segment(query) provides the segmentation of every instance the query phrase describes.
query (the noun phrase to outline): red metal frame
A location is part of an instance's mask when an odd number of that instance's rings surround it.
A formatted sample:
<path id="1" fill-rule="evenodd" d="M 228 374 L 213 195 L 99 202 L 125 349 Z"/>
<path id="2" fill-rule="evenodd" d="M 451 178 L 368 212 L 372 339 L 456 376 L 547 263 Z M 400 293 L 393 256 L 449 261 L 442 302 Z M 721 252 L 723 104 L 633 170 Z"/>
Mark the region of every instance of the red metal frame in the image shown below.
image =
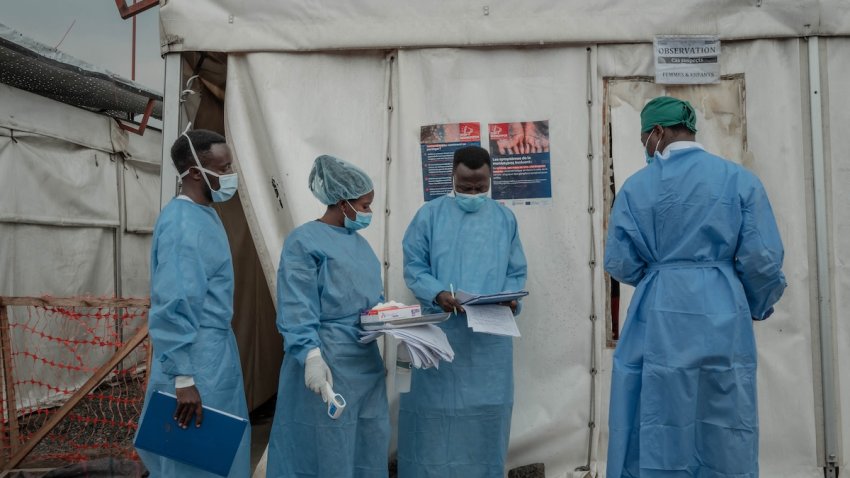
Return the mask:
<path id="1" fill-rule="evenodd" d="M 146 128 L 154 107 L 156 99 L 149 99 L 144 112 L 143 117 L 138 127 L 135 127 L 124 124 L 122 121 L 118 120 L 119 127 L 123 130 L 138 134 L 139 136 L 143 135 Z"/>
<path id="2" fill-rule="evenodd" d="M 143 0 L 139 3 L 135 3 L 131 6 L 128 6 L 126 0 L 114 0 L 121 16 L 125 20 L 149 9 L 159 5 L 159 0 Z"/>

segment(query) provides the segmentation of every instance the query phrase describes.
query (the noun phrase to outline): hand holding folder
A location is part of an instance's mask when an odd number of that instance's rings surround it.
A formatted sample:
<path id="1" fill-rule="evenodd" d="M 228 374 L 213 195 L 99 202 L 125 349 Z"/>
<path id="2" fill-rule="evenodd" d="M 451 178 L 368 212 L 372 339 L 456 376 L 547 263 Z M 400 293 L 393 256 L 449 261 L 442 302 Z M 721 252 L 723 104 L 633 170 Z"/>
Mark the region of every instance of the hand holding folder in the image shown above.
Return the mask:
<path id="1" fill-rule="evenodd" d="M 248 424 L 248 420 L 207 406 L 202 407 L 205 414 L 203 427 L 190 427 L 184 428 L 175 422 L 174 412 L 177 405 L 177 399 L 175 395 L 155 390 L 148 402 L 135 442 L 136 447 L 198 468 L 222 476 L 228 475 Z"/>
<path id="2" fill-rule="evenodd" d="M 184 429 L 188 428 L 192 421 L 194 415 L 197 427 L 201 427 L 203 420 L 203 408 L 200 395 L 196 387 L 193 384 L 192 386 L 176 389 L 176 396 L 177 406 L 174 413 L 174 420 Z"/>

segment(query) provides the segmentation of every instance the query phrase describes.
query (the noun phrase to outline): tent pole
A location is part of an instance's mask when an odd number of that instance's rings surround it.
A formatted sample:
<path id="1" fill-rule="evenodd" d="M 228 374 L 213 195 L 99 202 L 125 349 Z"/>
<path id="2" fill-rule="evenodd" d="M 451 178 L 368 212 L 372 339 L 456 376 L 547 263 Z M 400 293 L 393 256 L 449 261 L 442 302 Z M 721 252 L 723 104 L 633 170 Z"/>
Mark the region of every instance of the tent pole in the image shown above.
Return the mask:
<path id="1" fill-rule="evenodd" d="M 182 55 L 179 51 L 165 54 L 165 74 L 163 104 L 163 110 L 161 182 L 161 199 L 160 208 L 164 207 L 177 193 L 177 172 L 170 158 L 170 148 L 179 135 L 186 120 L 181 114 L 180 97 L 182 78 Z"/>
<path id="2" fill-rule="evenodd" d="M 585 465 L 576 468 L 575 471 L 580 472 L 591 471 L 593 462 L 594 440 L 596 428 L 596 390 L 598 373 L 597 354 L 596 344 L 597 340 L 596 329 L 598 321 L 596 298 L 596 288 L 598 264 L 598 252 L 596 246 L 595 213 L 595 191 L 593 129 L 593 83 L 596 78 L 593 69 L 593 48 L 589 45 L 586 49 L 586 102 L 588 118 L 587 141 L 588 194 L 587 211 L 589 215 L 589 239 L 590 247 L 589 251 L 590 307 L 589 316 L 591 333 L 590 338 L 591 347 L 589 364 L 590 382 L 590 394 L 589 398 L 587 452 Z"/>
<path id="3" fill-rule="evenodd" d="M 832 311 L 827 213 L 827 197 L 825 171 L 824 138 L 822 118 L 822 95 L 820 71 L 820 50 L 818 37 L 808 37 L 809 93 L 814 191 L 816 238 L 817 284 L 819 321 L 823 407 L 825 470 L 825 478 L 833 478 L 837 476 L 838 445 L 836 427 L 838 420 L 836 412 L 836 396 L 833 341 L 833 322 Z"/>

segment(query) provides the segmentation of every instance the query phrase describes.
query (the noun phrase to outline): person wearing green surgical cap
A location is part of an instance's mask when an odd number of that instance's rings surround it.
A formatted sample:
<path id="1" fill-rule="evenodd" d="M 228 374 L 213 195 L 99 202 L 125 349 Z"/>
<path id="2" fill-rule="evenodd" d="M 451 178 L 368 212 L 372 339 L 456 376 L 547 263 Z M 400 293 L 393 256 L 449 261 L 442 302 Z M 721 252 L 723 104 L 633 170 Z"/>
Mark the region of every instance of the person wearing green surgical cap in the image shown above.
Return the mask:
<path id="1" fill-rule="evenodd" d="M 268 448 L 267 477 L 384 478 L 388 475 L 388 457 L 390 426 L 385 385 L 385 368 L 376 342 L 359 344 L 359 320 L 361 311 L 370 309 L 383 300 L 383 286 L 380 262 L 367 241 L 357 232 L 370 224 L 374 194 L 372 181 L 364 171 L 350 163 L 328 155 L 316 157 L 308 181 L 310 190 L 327 208 L 322 216 L 295 229 L 287 236 L 281 253 L 277 279 L 277 326 L 284 338 L 285 356 L 281 367 L 277 405 Z M 346 403 L 341 414 L 332 416 L 328 403 L 332 394 L 342 395 Z"/>
<path id="2" fill-rule="evenodd" d="M 671 97 L 659 97 L 650 101 L 641 112 L 641 141 L 644 146 L 644 152 L 647 163 L 652 162 L 656 155 L 662 155 L 667 146 L 679 141 L 694 142 L 696 130 L 696 114 L 689 102 Z"/>
<path id="3" fill-rule="evenodd" d="M 651 100 L 641 112 L 641 139 L 650 163 L 626 180 L 614 200 L 605 247 L 605 270 L 617 281 L 636 287 L 614 355 L 610 399 L 607 478 L 639 477 L 644 478 L 669 477 L 758 478 L 758 425 L 755 345 L 753 322 L 769 318 L 787 285 L 782 269 L 784 250 L 767 194 L 760 180 L 744 167 L 707 152 L 695 139 L 697 129 L 694 109 L 688 102 L 667 96 Z"/>

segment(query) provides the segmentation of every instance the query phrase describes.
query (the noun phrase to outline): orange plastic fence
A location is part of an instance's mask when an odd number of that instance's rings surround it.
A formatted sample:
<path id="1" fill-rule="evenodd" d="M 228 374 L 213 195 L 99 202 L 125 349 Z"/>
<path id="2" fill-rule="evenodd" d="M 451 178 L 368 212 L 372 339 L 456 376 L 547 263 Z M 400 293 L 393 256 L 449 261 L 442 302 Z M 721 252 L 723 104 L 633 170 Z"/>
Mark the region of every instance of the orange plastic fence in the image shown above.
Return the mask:
<path id="1" fill-rule="evenodd" d="M 139 340 L 143 328 L 145 335 L 149 300 L 143 299 L 48 298 L 22 298 L 0 297 L 0 352 L 3 366 L 2 397 L 0 401 L 0 462 L 5 470 L 12 466 L 25 468 L 54 467 L 105 457 L 138 459 L 132 444 L 143 402 L 149 363 L 149 344 L 147 339 Z M 131 337 L 138 342 L 115 366 L 108 366 Z M 60 411 L 63 415 L 51 430 L 47 428 Z M 103 379 L 91 381 L 95 375 L 103 375 Z M 88 390 L 80 390 L 88 383 Z"/>

